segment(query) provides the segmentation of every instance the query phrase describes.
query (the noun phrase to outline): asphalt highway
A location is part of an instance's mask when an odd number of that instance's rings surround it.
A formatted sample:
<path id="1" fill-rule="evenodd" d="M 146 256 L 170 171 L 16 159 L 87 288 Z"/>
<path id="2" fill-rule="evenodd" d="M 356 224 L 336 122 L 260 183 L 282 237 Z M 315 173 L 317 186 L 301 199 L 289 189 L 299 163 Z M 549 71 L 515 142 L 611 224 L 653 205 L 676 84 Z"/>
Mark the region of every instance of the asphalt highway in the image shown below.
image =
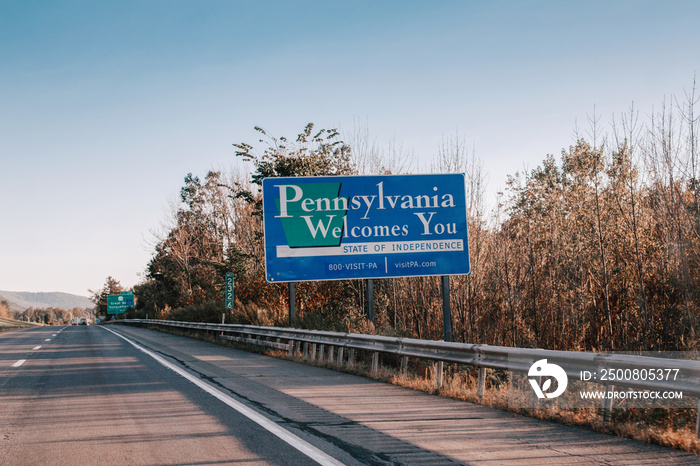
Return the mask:
<path id="1" fill-rule="evenodd" d="M 507 464 L 700 464 L 697 455 L 518 416 L 482 406 L 450 400 L 338 372 L 263 356 L 180 336 L 120 325 L 100 326 L 45 327 L 0 333 L 0 465 L 105 465 L 300 464 L 459 464 L 482 465 Z"/>
<path id="2" fill-rule="evenodd" d="M 107 330 L 96 326 L 47 327 L 1 334 L 0 342 L 0 465 L 25 465 L 220 464 L 310 464 L 310 458 L 234 410 L 225 408 L 221 402 Z"/>

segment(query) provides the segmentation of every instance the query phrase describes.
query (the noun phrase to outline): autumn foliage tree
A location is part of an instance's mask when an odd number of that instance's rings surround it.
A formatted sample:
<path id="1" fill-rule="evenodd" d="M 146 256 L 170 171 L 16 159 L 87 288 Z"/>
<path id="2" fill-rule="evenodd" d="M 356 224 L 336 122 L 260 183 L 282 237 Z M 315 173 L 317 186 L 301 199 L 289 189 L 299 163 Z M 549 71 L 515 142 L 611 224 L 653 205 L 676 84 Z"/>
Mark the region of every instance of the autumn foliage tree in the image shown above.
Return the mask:
<path id="1" fill-rule="evenodd" d="M 355 174 L 355 169 L 351 159 L 351 148 L 340 139 L 340 133 L 335 129 L 324 129 L 316 130 L 313 123 L 308 123 L 292 142 L 284 137 L 276 137 L 259 127 L 254 128 L 263 136 L 259 141 L 262 146 L 258 149 L 247 143 L 234 144 L 236 155 L 245 161 L 252 163 L 254 170 L 251 176 L 251 186 L 246 189 L 239 186 L 233 187 L 234 196 L 245 200 L 253 210 L 254 218 L 257 223 L 255 239 L 259 246 L 256 250 L 259 263 L 263 262 L 262 211 L 262 179 L 270 177 L 289 177 L 343 175 Z M 307 325 L 337 326 L 352 307 L 353 302 L 357 300 L 356 291 L 350 282 L 337 282 L 333 284 L 321 282 L 308 282 L 297 287 L 297 295 L 300 323 L 306 326 L 305 322 L 316 322 Z M 283 285 L 273 285 L 265 283 L 264 268 L 258 267 L 247 285 L 254 288 L 246 293 L 247 297 L 263 298 L 268 305 L 280 304 L 280 314 L 287 308 L 287 290 Z"/>

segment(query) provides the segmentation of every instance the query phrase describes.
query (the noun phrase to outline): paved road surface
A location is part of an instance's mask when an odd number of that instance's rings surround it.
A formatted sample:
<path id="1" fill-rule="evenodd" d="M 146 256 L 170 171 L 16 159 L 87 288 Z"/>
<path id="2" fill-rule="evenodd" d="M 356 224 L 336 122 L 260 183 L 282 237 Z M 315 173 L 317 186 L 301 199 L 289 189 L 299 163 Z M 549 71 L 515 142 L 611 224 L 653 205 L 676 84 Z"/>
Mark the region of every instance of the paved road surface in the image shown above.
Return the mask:
<path id="1" fill-rule="evenodd" d="M 0 334 L 0 464 L 312 464 L 316 461 L 327 464 L 459 464 L 482 465 L 507 464 L 700 464 L 699 456 L 523 417 L 477 405 L 441 398 L 345 374 L 244 352 L 192 339 L 127 326 L 76 326 L 32 329 Z M 142 351 L 112 332 L 116 332 L 139 345 Z M 196 382 L 200 387 L 176 373 L 175 369 Z"/>
<path id="2" fill-rule="evenodd" d="M 0 334 L 0 465 L 23 465 L 224 464 L 309 464 L 309 458 L 234 411 L 222 409 L 220 402 L 103 328 L 90 326 L 75 326 L 64 328 L 50 327 Z M 21 366 L 14 367 L 20 360 L 26 360 Z"/>

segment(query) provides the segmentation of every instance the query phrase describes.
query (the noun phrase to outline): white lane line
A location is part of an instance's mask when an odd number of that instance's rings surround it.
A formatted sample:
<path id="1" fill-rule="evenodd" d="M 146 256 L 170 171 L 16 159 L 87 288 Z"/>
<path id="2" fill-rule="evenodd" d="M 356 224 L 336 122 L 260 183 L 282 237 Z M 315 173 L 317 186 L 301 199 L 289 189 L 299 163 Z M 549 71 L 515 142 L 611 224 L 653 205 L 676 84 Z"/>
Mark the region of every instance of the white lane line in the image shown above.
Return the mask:
<path id="1" fill-rule="evenodd" d="M 58 334 L 53 334 L 52 337 L 56 337 L 57 335 Z"/>
<path id="2" fill-rule="evenodd" d="M 12 367 L 19 367 L 27 361 L 24 359 L 20 359 L 22 360 L 19 360 L 12 365 Z"/>
<path id="3" fill-rule="evenodd" d="M 35 347 L 34 346 L 33 350 L 37 350 L 41 348 L 43 346 L 39 345 Z"/>
<path id="4" fill-rule="evenodd" d="M 137 349 L 148 355 L 167 368 L 170 369 L 245 416 L 313 460 L 322 465 L 327 465 L 340 466 L 344 464 L 294 434 L 290 432 L 236 400 L 211 386 L 189 373 L 129 339 L 108 328 L 101 327 L 126 341 Z"/>
<path id="5" fill-rule="evenodd" d="M 49 339 L 45 339 L 46 343 L 47 342 L 51 341 L 50 337 Z"/>

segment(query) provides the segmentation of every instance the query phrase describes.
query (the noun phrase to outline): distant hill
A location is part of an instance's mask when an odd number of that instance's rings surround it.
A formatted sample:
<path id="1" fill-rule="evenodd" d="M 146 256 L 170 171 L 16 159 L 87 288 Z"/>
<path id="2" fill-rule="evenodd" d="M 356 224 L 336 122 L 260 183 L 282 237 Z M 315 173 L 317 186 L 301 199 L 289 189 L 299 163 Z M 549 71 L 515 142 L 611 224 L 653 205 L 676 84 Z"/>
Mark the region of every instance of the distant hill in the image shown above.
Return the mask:
<path id="1" fill-rule="evenodd" d="M 8 301 L 10 309 L 14 311 L 23 311 L 29 307 L 38 308 L 58 308 L 71 309 L 76 307 L 83 308 L 92 308 L 96 305 L 88 298 L 83 296 L 60 292 L 22 292 L 0 291 L 0 301 L 4 300 Z"/>

